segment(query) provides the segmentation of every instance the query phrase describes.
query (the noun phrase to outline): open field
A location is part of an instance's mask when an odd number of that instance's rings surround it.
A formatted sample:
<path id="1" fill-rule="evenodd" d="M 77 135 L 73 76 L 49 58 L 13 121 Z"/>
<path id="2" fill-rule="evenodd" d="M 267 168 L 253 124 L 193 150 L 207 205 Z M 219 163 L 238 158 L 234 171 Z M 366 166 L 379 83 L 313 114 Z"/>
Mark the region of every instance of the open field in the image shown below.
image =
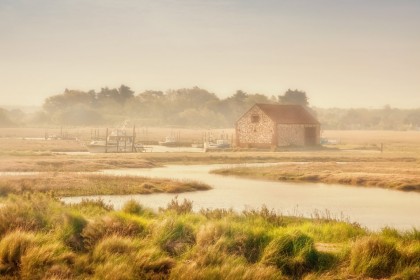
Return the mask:
<path id="1" fill-rule="evenodd" d="M 95 171 L 103 169 L 124 168 L 147 168 L 159 166 L 167 164 L 184 164 L 189 165 L 193 164 L 236 163 L 269 162 L 369 162 L 373 163 L 378 162 L 387 162 L 392 166 L 399 162 L 415 162 L 419 161 L 419 154 L 409 153 L 399 153 L 391 152 L 382 154 L 377 151 L 353 151 L 351 152 L 339 150 L 295 150 L 297 151 L 279 152 L 245 151 L 231 152 L 191 153 L 184 152 L 180 153 L 161 153 L 107 154 L 85 154 L 23 153 L 0 155 L 0 171 Z"/>
<path id="2" fill-rule="evenodd" d="M 373 234 L 355 224 L 319 218 L 311 220 L 283 216 L 265 208 L 237 213 L 227 210 L 203 210 L 199 213 L 191 213 L 191 202 L 172 201 L 166 208 L 155 214 L 133 201 L 128 202 L 121 211 L 114 211 L 101 201 L 84 201 L 80 204 L 66 205 L 46 195 L 36 194 L 29 196 L 10 196 L 0 208 L 0 274 L 3 279 L 190 279 L 394 279 L 418 279 L 420 275 L 420 236 L 418 231 L 398 232 L 388 228 Z"/>
<path id="3" fill-rule="evenodd" d="M 231 175 L 259 179 L 286 181 L 293 181 L 318 182 L 336 184 L 344 184 L 358 186 L 380 187 L 408 191 L 415 191 L 420 192 L 420 161 L 408 162 L 402 162 L 392 161 L 390 162 L 342 162 L 338 163 L 334 162 L 310 162 L 301 165 L 289 164 L 279 166 L 259 167 L 245 167 L 221 169 L 213 171 L 213 173 L 225 175 Z"/>
<path id="4" fill-rule="evenodd" d="M 114 154 L 98 155 L 98 156 L 94 154 L 85 156 L 73 155 L 56 155 L 54 154 L 38 155 L 33 155 L 5 156 L 0 156 L 0 171 L 12 172 L 15 171 L 24 172 L 28 171 L 51 172 L 84 172 L 95 171 L 104 169 L 123 168 L 151 168 L 157 165 L 141 157 L 133 155 L 128 157 Z"/>
<path id="5" fill-rule="evenodd" d="M 130 168 L 153 167 L 153 165 L 172 164 L 199 164 L 222 163 L 267 162 L 296 162 L 300 161 L 309 162 L 391 162 L 412 162 L 420 160 L 420 132 L 383 132 L 377 134 L 373 132 L 342 131 L 340 132 L 327 132 L 334 136 L 342 136 L 339 144 L 326 146 L 320 149 L 285 148 L 277 152 L 271 152 L 267 150 L 246 150 L 240 149 L 229 151 L 222 151 L 207 153 L 155 153 L 113 154 L 63 154 L 54 153 L 58 151 L 76 151 L 83 148 L 78 141 L 58 140 L 40 140 L 0 138 L 0 171 L 90 171 L 113 168 Z M 384 143 L 384 150 L 381 154 L 379 148 L 381 143 Z"/>
<path id="6" fill-rule="evenodd" d="M 50 193 L 57 197 L 76 196 L 103 195 L 117 195 L 140 194 L 163 193 L 176 193 L 209 190 L 210 186 L 198 182 L 157 179 L 137 177 L 121 176 L 115 176 L 91 174 L 52 173 L 51 173 L 28 176 L 0 176 L 0 195 L 32 193 Z"/>

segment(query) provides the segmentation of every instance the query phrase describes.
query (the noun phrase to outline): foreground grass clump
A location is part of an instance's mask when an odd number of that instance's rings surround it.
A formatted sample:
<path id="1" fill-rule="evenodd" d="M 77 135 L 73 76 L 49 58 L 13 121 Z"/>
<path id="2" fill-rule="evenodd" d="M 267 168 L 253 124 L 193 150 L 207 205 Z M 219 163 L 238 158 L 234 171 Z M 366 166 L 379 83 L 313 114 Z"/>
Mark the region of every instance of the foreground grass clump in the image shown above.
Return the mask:
<path id="1" fill-rule="evenodd" d="M 402 271 L 401 274 L 406 275 L 420 273 L 419 269 L 420 259 L 420 244 L 408 243 L 408 246 L 401 243 L 394 239 L 387 238 L 386 236 L 369 236 L 360 238 L 356 241 L 351 252 L 351 269 L 355 272 L 366 276 L 380 278 L 390 277 L 397 272 Z"/>
<path id="2" fill-rule="evenodd" d="M 0 177 L 0 196 L 10 194 L 21 194 L 27 192 L 34 192 L 51 193 L 55 196 L 63 197 L 70 196 L 109 195 L 140 194 L 163 193 L 177 193 L 208 190 L 211 188 L 206 184 L 194 181 L 181 181 L 165 179 L 158 179 L 130 176 L 115 176 L 92 174 L 51 173 L 50 176 L 41 175 Z"/>
<path id="3" fill-rule="evenodd" d="M 131 200 L 118 212 L 102 202 L 85 200 L 79 204 L 67 205 L 48 195 L 38 194 L 20 196 L 12 195 L 3 201 L 0 211 L 0 279 L 206 279 L 363 279 L 367 278 L 420 279 L 420 233 L 416 230 L 401 232 L 388 228 L 376 233 L 369 232 L 357 225 L 323 218 L 313 219 L 286 217 L 264 207 L 258 210 L 249 210 L 239 213 L 229 210 L 202 210 L 198 213 L 192 212 L 192 203 L 175 199 L 165 208 L 156 213 L 141 206 L 138 202 Z"/>
<path id="4" fill-rule="evenodd" d="M 7 235 L 2 238 L 0 242 L 0 274 L 16 274 L 20 266 L 22 257 L 28 249 L 30 247 L 37 241 L 35 234 L 25 232 L 17 231 L 13 231 Z"/>
<path id="5" fill-rule="evenodd" d="M 318 253 L 314 246 L 314 242 L 313 239 L 306 235 L 299 232 L 292 232 L 294 233 L 280 235 L 272 240 L 265 250 L 262 260 L 264 264 L 277 266 L 285 275 L 296 277 L 302 276 L 305 272 L 309 272 L 316 267 L 318 259 Z"/>

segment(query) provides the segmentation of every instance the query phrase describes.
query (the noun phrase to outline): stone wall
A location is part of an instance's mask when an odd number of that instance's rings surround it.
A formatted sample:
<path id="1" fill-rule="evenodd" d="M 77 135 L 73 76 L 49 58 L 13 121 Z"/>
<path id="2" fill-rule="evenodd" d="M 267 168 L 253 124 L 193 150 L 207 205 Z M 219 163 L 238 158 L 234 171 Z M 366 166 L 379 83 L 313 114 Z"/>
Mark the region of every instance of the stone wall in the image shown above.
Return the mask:
<path id="1" fill-rule="evenodd" d="M 274 131 L 275 125 L 271 118 L 269 118 L 258 106 L 253 106 L 236 124 L 236 142 L 237 146 L 242 147 L 269 147 L 275 144 L 274 136 Z M 253 115 L 254 116 L 259 118 L 258 122 L 252 122 Z"/>
<path id="2" fill-rule="evenodd" d="M 277 146 L 305 146 L 305 127 L 316 127 L 317 129 L 316 143 L 319 143 L 320 128 L 319 125 L 314 125 L 292 124 L 288 125 L 284 124 L 278 124 L 277 127 Z"/>

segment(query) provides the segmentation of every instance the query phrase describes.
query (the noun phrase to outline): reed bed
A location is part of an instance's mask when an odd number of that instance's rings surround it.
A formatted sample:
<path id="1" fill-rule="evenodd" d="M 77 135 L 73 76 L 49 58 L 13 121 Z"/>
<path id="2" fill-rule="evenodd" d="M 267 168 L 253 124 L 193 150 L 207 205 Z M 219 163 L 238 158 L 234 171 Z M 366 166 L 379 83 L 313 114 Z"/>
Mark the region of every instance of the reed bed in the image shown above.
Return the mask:
<path id="1" fill-rule="evenodd" d="M 159 179 L 148 178 L 133 176 L 116 176 L 96 174 L 64 173 L 40 173 L 39 175 L 23 176 L 0 176 L 0 195 L 31 193 L 49 193 L 58 197 L 100 195 L 117 195 L 140 194 L 163 193 L 176 193 L 208 190 L 212 187 L 196 181 Z"/>
<path id="2" fill-rule="evenodd" d="M 197 213 L 191 212 L 191 202 L 175 200 L 158 212 L 148 210 L 135 201 L 128 202 L 121 211 L 116 211 L 102 202 L 85 200 L 82 204 L 67 205 L 47 194 L 9 195 L 0 209 L 0 278 L 5 279 L 302 279 L 420 279 L 420 233 L 416 230 L 399 232 L 388 227 L 379 232 L 370 232 L 358 225 L 325 218 L 311 219 L 287 217 L 264 208 L 245 211 L 241 213 L 225 210 L 203 210 Z"/>
<path id="3" fill-rule="evenodd" d="M 287 164 L 274 166 L 256 167 L 245 167 L 229 168 L 216 170 L 212 171 L 217 174 L 240 176 L 261 179 L 284 181 L 292 181 L 319 182 L 333 184 L 343 184 L 359 186 L 378 187 L 407 191 L 413 191 L 420 192 L 420 161 L 394 161 L 392 162 L 313 162 L 302 165 L 296 164 Z"/>

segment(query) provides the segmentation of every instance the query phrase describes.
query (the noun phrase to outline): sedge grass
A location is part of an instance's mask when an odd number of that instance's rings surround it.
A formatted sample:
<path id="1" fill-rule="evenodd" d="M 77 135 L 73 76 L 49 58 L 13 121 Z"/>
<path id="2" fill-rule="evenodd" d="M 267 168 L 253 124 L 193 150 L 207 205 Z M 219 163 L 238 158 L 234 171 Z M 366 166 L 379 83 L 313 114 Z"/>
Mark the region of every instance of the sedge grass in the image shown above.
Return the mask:
<path id="1" fill-rule="evenodd" d="M 156 179 L 132 176 L 117 176 L 94 174 L 55 173 L 54 173 L 44 174 L 29 176 L 4 176 L 0 177 L 0 195 L 15 194 L 22 194 L 26 192 L 33 192 L 50 193 L 57 197 L 76 196 L 103 195 L 145 194 L 158 193 L 176 193 L 208 190 L 211 186 L 195 181 L 183 181 L 164 179 Z"/>
<path id="2" fill-rule="evenodd" d="M 161 211 L 152 213 L 134 201 L 129 202 L 121 211 L 115 211 L 97 202 L 67 205 L 50 196 L 42 194 L 20 196 L 14 195 L 8 197 L 0 211 L 23 209 L 15 212 L 10 216 L 0 214 L 0 278 L 5 279 L 350 279 L 380 278 L 401 279 L 418 279 L 420 272 L 418 265 L 420 258 L 420 238 L 417 230 L 400 232 L 388 227 L 379 232 L 370 232 L 356 225 L 334 220 L 285 217 L 263 209 L 239 213 L 232 211 L 215 211 L 206 210 L 196 213 L 189 211 L 175 211 L 173 203 Z M 103 208 L 99 213 L 95 208 Z"/>
<path id="3" fill-rule="evenodd" d="M 229 175 L 280 181 L 288 181 L 319 182 L 333 184 L 344 184 L 358 186 L 379 187 L 407 191 L 415 191 L 420 192 L 420 161 L 406 162 L 348 162 L 344 163 L 338 162 L 318 162 L 308 163 L 303 165 L 290 163 L 279 166 L 251 167 L 239 167 L 214 170 L 213 173 L 225 175 Z"/>

